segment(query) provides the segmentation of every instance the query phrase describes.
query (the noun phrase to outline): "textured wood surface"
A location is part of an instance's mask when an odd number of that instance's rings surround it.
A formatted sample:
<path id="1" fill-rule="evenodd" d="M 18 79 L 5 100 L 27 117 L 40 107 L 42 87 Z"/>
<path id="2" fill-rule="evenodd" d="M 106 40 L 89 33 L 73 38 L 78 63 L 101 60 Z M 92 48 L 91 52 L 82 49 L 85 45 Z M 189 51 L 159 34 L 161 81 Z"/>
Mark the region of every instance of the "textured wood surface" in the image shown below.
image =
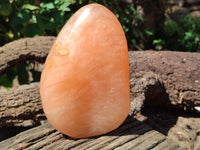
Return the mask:
<path id="1" fill-rule="evenodd" d="M 45 59 L 55 39 L 55 37 L 49 36 L 44 36 L 46 37 L 41 36 L 40 37 L 32 38 L 26 38 L 14 41 L 7 44 L 1 47 L 0 48 L 0 75 L 1 75 L 17 64 L 26 60 L 31 60 L 40 62 L 44 62 Z"/>
<path id="2" fill-rule="evenodd" d="M 167 51 L 162 51 L 158 52 L 154 51 L 143 51 L 141 52 L 129 51 L 130 73 L 131 97 L 131 107 L 130 114 L 135 114 L 145 107 L 158 107 L 162 106 L 169 107 L 173 106 L 177 108 L 188 110 L 195 110 L 195 108 L 200 106 L 200 54 L 196 53 L 173 52 Z M 1 118 L 0 126 L 8 126 L 20 123 L 24 120 L 27 120 L 41 114 L 42 110 L 40 102 L 39 91 L 39 85 L 32 84 L 30 87 L 23 85 L 16 89 L 12 89 L 8 92 L 0 91 L 0 120 Z M 18 40 L 7 44 L 0 48 L 0 75 L 11 67 L 23 61 L 28 60 L 39 61 L 43 63 L 55 38 L 56 37 L 38 37 L 34 38 L 27 38 Z M 29 121 L 37 124 L 38 120 L 37 117 Z M 20 106 L 25 104 L 29 107 Z"/>
<path id="3" fill-rule="evenodd" d="M 117 129 L 110 133 L 101 136 L 89 138 L 79 139 L 73 139 L 69 137 L 62 134 L 54 129 L 47 121 L 42 125 L 39 126 L 20 133 L 15 136 L 1 142 L 0 143 L 0 149 L 6 150 L 11 149 L 52 149 L 103 149 L 107 150 L 114 149 L 129 149 L 148 150 L 152 149 L 157 150 L 161 150 L 165 149 L 170 150 L 200 150 L 200 117 L 196 114 L 174 110 L 146 110 L 141 113 L 143 114 L 138 114 L 135 116 L 129 116 L 121 126 Z"/>
<path id="4" fill-rule="evenodd" d="M 23 85 L 16 88 L 13 88 L 8 91 L 1 90 L 0 93 L 0 127 L 5 126 L 16 126 L 22 125 L 29 122 L 29 126 L 31 123 L 32 125 L 39 124 L 41 120 L 45 119 L 44 114 L 42 108 L 39 91 L 39 83 L 33 83 L 29 85 Z"/>
<path id="5" fill-rule="evenodd" d="M 143 123 L 144 123 L 151 127 L 155 130 L 167 136 L 167 138 L 172 140 L 184 149 L 195 150 L 200 150 L 200 114 L 196 113 L 193 113 L 175 109 L 153 108 L 155 109 L 146 109 L 141 112 L 141 114 L 136 114 L 138 115 L 134 116 L 136 118 Z"/>
<path id="6" fill-rule="evenodd" d="M 45 149 L 43 150 L 50 149 L 83 149 L 92 150 L 103 149 L 107 150 L 111 149 L 115 149 L 119 150 L 124 149 L 145 150 L 152 149 L 158 150 L 167 149 L 165 150 L 175 149 L 179 147 L 176 143 L 169 139 L 167 139 L 165 135 L 154 130 L 150 127 L 143 123 L 130 117 L 124 122 L 124 124 L 114 131 L 108 134 L 96 137 L 80 139 L 72 139 L 64 135 L 57 131 L 47 122 L 45 124 L 23 132 L 9 139 L 0 142 L 0 149 L 13 150 L 30 149 L 28 150 Z"/>
<path id="7" fill-rule="evenodd" d="M 167 107 L 174 106 L 174 107 L 186 110 L 192 110 L 194 111 L 196 107 L 200 106 L 200 54 L 198 53 L 177 52 L 167 51 L 150 51 L 134 52 L 130 51 L 129 54 L 130 74 L 131 92 L 133 96 L 133 105 L 137 105 L 138 100 L 140 102 L 145 101 L 144 104 L 139 104 L 145 107 L 165 106 Z"/>
<path id="8" fill-rule="evenodd" d="M 200 106 L 200 54 L 196 53 L 177 52 L 167 51 L 143 51 L 139 52 L 131 51 L 129 53 L 130 73 L 130 77 L 132 101 L 132 106 L 138 106 L 133 108 L 131 113 L 135 113 L 141 110 L 142 106 L 146 105 L 149 106 L 156 104 L 161 105 L 166 105 L 170 104 L 178 108 L 181 108 L 187 110 L 195 110 L 196 106 Z M 35 61 L 44 62 L 47 55 L 56 37 L 37 37 L 35 38 L 27 38 L 15 41 L 7 44 L 0 48 L 0 75 L 4 73 L 13 66 L 20 62 L 27 60 L 31 60 Z M 153 99 L 157 102 L 152 102 L 151 99 Z M 144 105 L 144 100 L 147 102 Z"/>
<path id="9" fill-rule="evenodd" d="M 42 125 L 40 125 L 45 119 L 40 101 L 39 88 L 39 83 L 33 83 L 29 85 L 22 85 L 6 91 L 0 90 L 0 140 L 5 127 L 9 130 L 13 127 L 30 127 L 21 129 L 22 132 L 12 137 L 0 142 L 0 150 L 14 149 L 105 149 L 152 149 L 156 150 L 169 149 L 175 149 L 182 150 L 187 149 L 196 150 L 200 150 L 200 118 L 199 113 L 194 113 L 195 107 L 200 107 L 200 75 L 200 54 L 194 53 L 173 52 L 167 51 L 162 52 L 150 51 L 143 51 L 141 52 L 129 52 L 130 74 L 131 96 L 131 107 L 130 114 L 136 114 L 138 115 L 129 117 L 121 127 L 111 133 L 97 137 L 75 140 L 63 135 L 57 131 L 47 122 Z M 21 62 L 28 60 L 38 61 L 43 63 L 53 42 L 56 37 L 38 37 L 36 38 L 27 38 L 12 42 L 0 48 L 0 75 L 4 73 L 12 67 Z M 175 114 L 168 110 L 169 108 L 175 108 Z M 194 112 L 188 113 L 182 110 L 189 110 Z M 159 109 L 167 110 L 161 113 Z M 22 131 L 31 127 L 33 128 L 26 131 Z M 159 110 L 159 113 L 154 111 Z M 178 108 L 182 111 L 176 110 Z"/>

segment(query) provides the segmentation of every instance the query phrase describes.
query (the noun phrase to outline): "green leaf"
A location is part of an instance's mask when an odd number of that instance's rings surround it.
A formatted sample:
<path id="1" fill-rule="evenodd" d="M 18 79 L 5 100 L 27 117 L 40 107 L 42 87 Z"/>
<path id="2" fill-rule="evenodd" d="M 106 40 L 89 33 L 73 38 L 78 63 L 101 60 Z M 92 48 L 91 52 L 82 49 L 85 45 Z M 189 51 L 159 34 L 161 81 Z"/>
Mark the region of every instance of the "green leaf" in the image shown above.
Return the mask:
<path id="1" fill-rule="evenodd" d="M 193 36 L 192 32 L 185 32 L 185 36 L 184 39 L 187 40 L 191 39 Z"/>
<path id="2" fill-rule="evenodd" d="M 55 7 L 53 3 L 54 2 L 48 2 L 50 3 L 46 3 L 43 5 L 42 6 L 40 10 L 40 13 L 49 12 L 53 9 L 55 9 Z"/>
<path id="3" fill-rule="evenodd" d="M 42 6 L 45 7 L 47 9 L 54 9 L 55 7 L 53 3 L 51 2 L 47 3 Z"/>
<path id="4" fill-rule="evenodd" d="M 131 42 L 134 46 L 136 44 L 136 40 L 134 39 L 132 39 Z"/>
<path id="5" fill-rule="evenodd" d="M 148 35 L 152 36 L 154 33 L 153 32 L 149 30 L 145 30 L 145 33 Z"/>
<path id="6" fill-rule="evenodd" d="M 31 10 L 31 11 L 40 9 L 40 7 L 32 4 L 24 4 L 22 7 L 22 9 L 26 9 Z"/>
<path id="7" fill-rule="evenodd" d="M 58 10 L 65 12 L 70 11 L 72 10 L 68 7 L 71 5 L 71 1 L 70 3 L 68 0 L 64 2 L 62 1 L 61 5 L 58 5 Z"/>
<path id="8" fill-rule="evenodd" d="M 132 12 L 135 11 L 135 7 L 134 9 L 133 5 L 130 5 L 130 9 Z"/>
<path id="9" fill-rule="evenodd" d="M 125 9 L 125 12 L 128 16 L 130 14 L 129 10 Z"/>
<path id="10" fill-rule="evenodd" d="M 59 5 L 60 3 L 64 3 L 60 1 L 62 0 L 55 0 L 54 3 L 55 5 Z"/>
<path id="11" fill-rule="evenodd" d="M 114 15 L 118 18 L 119 18 L 119 14 L 117 13 Z"/>
<path id="12" fill-rule="evenodd" d="M 60 10 L 64 12 L 67 12 L 72 10 L 68 7 L 69 6 L 64 4 L 60 6 L 59 9 Z"/>
<path id="13" fill-rule="evenodd" d="M 9 90 L 8 88 L 4 88 L 4 89 L 7 93 Z"/>
<path id="14" fill-rule="evenodd" d="M 163 42 L 163 40 L 161 39 L 155 39 L 154 41 L 153 39 L 153 44 L 162 44 Z"/>
<path id="15" fill-rule="evenodd" d="M 17 17 L 21 19 L 23 18 L 23 14 L 21 12 L 17 12 Z"/>
<path id="16" fill-rule="evenodd" d="M 33 23 L 37 23 L 37 19 L 35 15 L 32 15 L 32 21 Z"/>
<path id="17" fill-rule="evenodd" d="M 154 46 L 155 44 L 155 49 L 158 50 L 164 49 L 163 48 L 164 44 L 165 46 L 165 41 L 162 39 L 157 39 L 153 40 L 153 42 Z"/>

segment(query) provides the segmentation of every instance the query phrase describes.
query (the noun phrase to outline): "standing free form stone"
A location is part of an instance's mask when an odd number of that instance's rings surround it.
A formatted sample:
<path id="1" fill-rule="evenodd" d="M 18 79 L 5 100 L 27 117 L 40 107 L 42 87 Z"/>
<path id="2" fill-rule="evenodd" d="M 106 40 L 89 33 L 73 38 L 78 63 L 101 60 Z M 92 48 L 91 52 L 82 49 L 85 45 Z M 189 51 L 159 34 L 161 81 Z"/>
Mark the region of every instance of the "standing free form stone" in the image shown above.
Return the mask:
<path id="1" fill-rule="evenodd" d="M 42 72 L 40 90 L 43 108 L 46 116 L 50 123 L 59 131 L 73 138 L 81 138 L 95 136 L 107 133 L 119 127 L 126 118 L 129 112 L 130 104 L 129 70 L 128 53 L 126 37 L 119 22 L 113 13 L 103 6 L 98 4 L 91 4 L 83 7 L 75 13 L 65 25 L 57 37 L 46 60 L 44 68 Z"/>

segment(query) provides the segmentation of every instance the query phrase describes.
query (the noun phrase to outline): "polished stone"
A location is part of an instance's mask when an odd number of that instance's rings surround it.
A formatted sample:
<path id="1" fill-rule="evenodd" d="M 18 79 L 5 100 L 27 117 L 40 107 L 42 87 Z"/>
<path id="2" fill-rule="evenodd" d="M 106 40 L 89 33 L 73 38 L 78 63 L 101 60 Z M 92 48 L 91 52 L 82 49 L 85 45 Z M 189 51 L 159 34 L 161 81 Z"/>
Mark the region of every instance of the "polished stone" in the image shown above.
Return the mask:
<path id="1" fill-rule="evenodd" d="M 130 104 L 129 70 L 128 53 L 126 37 L 118 20 L 112 12 L 103 6 L 98 4 L 91 4 L 83 7 L 77 11 L 63 27 L 54 43 L 48 56 L 42 73 L 40 91 L 43 108 L 49 122 L 59 131 L 73 138 L 81 138 L 99 135 L 107 133 L 115 129 L 121 125 L 128 115 Z"/>

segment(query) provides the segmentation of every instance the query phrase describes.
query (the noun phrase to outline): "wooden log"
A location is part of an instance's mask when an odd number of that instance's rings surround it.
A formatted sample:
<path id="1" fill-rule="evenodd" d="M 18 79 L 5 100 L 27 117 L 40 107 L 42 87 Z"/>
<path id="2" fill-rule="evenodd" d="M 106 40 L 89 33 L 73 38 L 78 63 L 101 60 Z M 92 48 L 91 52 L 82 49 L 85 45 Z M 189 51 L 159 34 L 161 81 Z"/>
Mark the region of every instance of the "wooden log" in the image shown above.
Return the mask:
<path id="1" fill-rule="evenodd" d="M 32 38 L 26 38 L 17 40 L 9 43 L 1 47 L 0 48 L 0 75 L 1 75 L 13 67 L 21 62 L 28 60 L 31 60 L 40 62 L 44 62 L 53 42 L 55 39 L 56 38 L 52 36 L 48 36 L 42 37 L 44 36 L 38 36 L 40 37 Z"/>
<path id="2" fill-rule="evenodd" d="M 140 51 L 142 52 L 129 51 L 130 73 L 131 97 L 131 107 L 130 114 L 135 114 L 141 111 L 142 108 L 155 107 L 169 107 L 173 106 L 177 108 L 188 110 L 194 110 L 199 108 L 200 104 L 200 54 L 196 53 L 175 52 L 165 51 L 155 52 L 157 51 Z M 39 88 L 39 84 L 32 84 L 28 86 L 24 85 L 7 92 L 3 91 L 0 91 L 0 120 L 1 118 L 0 126 L 12 126 L 27 123 L 27 121 L 32 122 L 32 124 L 38 124 L 39 120 L 38 118 L 43 118 L 42 108 L 40 103 Z M 12 42 L 0 48 L 0 75 L 17 63 L 29 59 L 37 61 L 44 62 L 50 48 L 55 38 L 53 37 L 39 37 L 35 38 L 27 38 Z"/>
<path id="3" fill-rule="evenodd" d="M 130 148 L 139 149 L 178 149 L 180 144 L 181 147 L 198 149 L 200 144 L 198 140 L 200 139 L 199 134 L 199 118 L 191 118 L 191 116 L 183 119 L 175 118 L 171 118 L 167 119 L 167 113 L 163 117 L 158 114 L 152 114 L 153 118 L 149 117 L 145 119 L 137 118 L 138 120 L 129 117 L 121 127 L 111 133 L 97 137 L 75 140 L 63 135 L 57 131 L 48 123 L 20 133 L 16 136 L 0 142 L 0 149 L 70 149 L 126 149 Z M 159 108 L 164 106 L 171 107 L 172 105 L 178 108 L 184 108 L 188 110 L 194 110 L 194 108 L 199 106 L 199 75 L 199 53 L 166 52 L 144 51 L 142 52 L 129 52 L 131 95 L 132 107 L 130 112 L 135 114 L 143 108 L 157 107 Z M 34 83 L 29 85 L 25 85 L 6 91 L 0 91 L 0 126 L 29 125 L 40 124 L 41 120 L 45 119 L 42 110 L 39 93 L 39 83 Z M 49 50 L 48 48 L 42 50 L 46 51 L 40 53 L 39 47 L 37 53 L 31 53 L 33 47 L 25 51 L 23 56 L 19 51 L 13 54 L 12 58 L 14 58 L 16 63 L 29 59 L 44 62 Z M 0 60 L 0 73 L 4 73 L 8 69 L 13 66 L 11 57 L 6 56 L 3 62 L 1 58 Z M 38 45 L 42 45 L 45 40 L 44 36 L 42 41 L 39 37 L 34 39 Z M 5 56 L 4 54 L 11 55 L 11 53 L 4 52 L 5 47 L 2 47 L 0 52 Z M 158 122 L 160 121 L 155 119 L 165 118 L 167 122 Z M 165 128 L 162 124 L 167 124 L 171 122 L 170 127 Z M 52 45 L 53 39 L 48 45 Z M 20 43 L 24 43 L 19 41 L 18 45 L 20 48 Z M 11 42 L 10 44 L 13 49 L 14 47 Z M 180 138 L 180 134 L 184 139 L 184 143 L 182 138 Z M 153 129 L 147 125 L 153 126 Z M 1 54 L 0 57 L 3 58 Z"/>
<path id="4" fill-rule="evenodd" d="M 73 139 L 66 136 L 55 130 L 48 122 L 42 125 L 23 132 L 15 136 L 4 141 L 0 142 L 0 149 L 14 150 L 27 149 L 31 150 L 40 149 L 46 150 L 47 149 L 89 149 L 87 150 L 102 149 L 108 150 L 111 149 L 129 149 L 127 148 L 134 149 L 142 150 L 153 149 L 161 149 L 165 148 L 169 150 L 178 148 L 179 146 L 171 140 L 166 138 L 164 135 L 154 130 L 145 124 L 133 118 L 129 117 L 124 123 L 124 124 L 114 131 L 110 133 L 101 136 L 89 138 L 79 139 Z"/>
<path id="5" fill-rule="evenodd" d="M 31 125 L 36 125 L 40 124 L 40 121 L 46 119 L 43 112 L 41 104 L 40 96 L 39 91 L 39 83 L 33 83 L 29 85 L 23 85 L 16 88 L 12 88 L 12 89 L 8 91 L 3 91 L 5 90 L 0 91 L 0 127 L 5 126 L 24 126 L 28 123 L 29 127 Z"/>
<path id="6" fill-rule="evenodd" d="M 144 51 L 140 52 L 129 52 L 130 76 L 131 90 L 133 97 L 132 101 L 132 105 L 136 105 L 139 100 L 141 104 L 143 102 L 145 103 L 138 106 L 150 107 L 154 106 L 174 106 L 174 107 L 186 110 L 194 110 L 199 108 L 200 104 L 200 54 L 198 53 L 177 52 L 167 51 Z M 134 100 L 135 96 L 137 99 L 137 95 L 139 95 L 140 99 Z M 136 94 L 138 92 L 139 94 Z"/>

